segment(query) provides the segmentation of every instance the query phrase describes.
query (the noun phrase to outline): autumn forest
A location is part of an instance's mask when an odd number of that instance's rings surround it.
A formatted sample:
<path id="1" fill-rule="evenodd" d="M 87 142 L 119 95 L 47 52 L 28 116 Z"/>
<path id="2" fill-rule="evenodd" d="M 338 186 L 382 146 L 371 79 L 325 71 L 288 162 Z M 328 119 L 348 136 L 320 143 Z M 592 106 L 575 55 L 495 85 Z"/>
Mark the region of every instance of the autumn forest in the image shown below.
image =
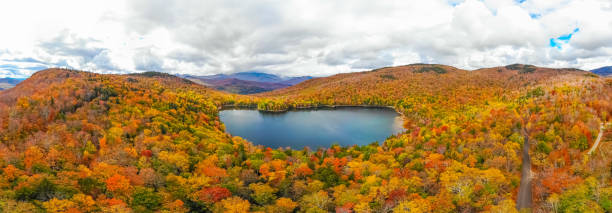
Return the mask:
<path id="1" fill-rule="evenodd" d="M 61 69 L 48 69 L 37 72 L 13 88 L 0 92 L 0 212 L 341 212 L 601 212 L 612 212 L 612 79 L 575 69 L 554 69 L 519 64 L 468 71 L 445 65 L 413 64 L 311 79 L 290 87 L 258 94 L 240 95 L 218 91 L 169 74 L 154 72 L 120 75 Z M 263 147 L 228 133 L 219 118 L 219 111 L 227 107 L 249 108 L 279 112 L 290 110 L 347 105 L 392 107 L 403 116 L 406 131 L 389 137 L 383 142 L 360 146 L 338 146 L 296 149 Z"/>

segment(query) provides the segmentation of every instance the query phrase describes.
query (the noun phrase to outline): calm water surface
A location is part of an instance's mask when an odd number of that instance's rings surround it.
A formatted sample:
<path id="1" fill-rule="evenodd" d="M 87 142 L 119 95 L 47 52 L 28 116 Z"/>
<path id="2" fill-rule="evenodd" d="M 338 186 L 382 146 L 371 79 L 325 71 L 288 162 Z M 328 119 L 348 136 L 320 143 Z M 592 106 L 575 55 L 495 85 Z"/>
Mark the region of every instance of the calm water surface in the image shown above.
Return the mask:
<path id="1" fill-rule="evenodd" d="M 290 147 L 294 149 L 301 149 L 306 146 L 311 148 L 328 147 L 335 143 L 345 146 L 350 145 L 365 145 L 376 141 L 381 142 L 392 135 L 403 131 L 401 116 L 392 109 L 384 108 L 363 108 L 348 107 L 344 108 L 292 111 L 280 113 L 261 112 L 256 110 L 234 109 L 220 111 L 220 118 L 229 133 L 235 136 L 239 136 L 257 144 L 275 148 L 280 147 Z"/>

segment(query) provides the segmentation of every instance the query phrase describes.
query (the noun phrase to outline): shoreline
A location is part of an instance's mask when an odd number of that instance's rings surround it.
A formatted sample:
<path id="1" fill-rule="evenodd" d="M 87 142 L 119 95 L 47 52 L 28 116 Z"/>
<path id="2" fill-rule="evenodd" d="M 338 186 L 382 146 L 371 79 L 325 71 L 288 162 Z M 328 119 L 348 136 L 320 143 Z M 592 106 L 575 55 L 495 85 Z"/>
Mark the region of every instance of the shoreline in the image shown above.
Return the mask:
<path id="1" fill-rule="evenodd" d="M 311 109 L 315 110 L 320 109 L 326 109 L 349 108 L 384 108 L 393 109 L 397 113 L 403 117 L 405 117 L 403 113 L 399 112 L 394 106 L 374 105 L 325 105 L 311 106 L 295 107 L 291 107 L 286 109 L 280 110 L 263 110 L 257 109 L 257 106 L 246 106 L 226 105 L 217 106 L 219 111 L 231 109 L 253 109 L 257 110 L 261 112 L 276 113 L 282 113 L 290 111 L 295 111 Z"/>
<path id="2" fill-rule="evenodd" d="M 401 112 L 397 110 L 394 106 L 369 105 L 324 105 L 288 108 L 284 110 L 259 110 L 256 105 L 254 106 L 246 106 L 226 105 L 222 105 L 217 107 L 218 111 L 219 112 L 223 110 L 234 109 L 243 109 L 256 110 L 263 113 L 283 113 L 291 111 L 310 110 L 327 109 L 350 108 L 376 108 L 380 109 L 384 108 L 391 109 L 399 115 L 399 117 L 402 121 L 402 128 L 405 129 L 405 127 L 403 126 L 408 118 Z"/>

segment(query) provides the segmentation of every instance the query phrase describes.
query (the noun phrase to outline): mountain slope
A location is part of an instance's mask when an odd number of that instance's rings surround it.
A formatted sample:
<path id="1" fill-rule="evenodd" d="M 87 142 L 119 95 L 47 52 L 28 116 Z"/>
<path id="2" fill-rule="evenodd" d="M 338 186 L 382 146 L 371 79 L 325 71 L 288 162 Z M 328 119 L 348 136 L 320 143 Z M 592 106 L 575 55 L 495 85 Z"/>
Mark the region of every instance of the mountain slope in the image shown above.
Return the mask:
<path id="1" fill-rule="evenodd" d="M 184 78 L 200 84 L 212 87 L 218 90 L 234 93 L 243 94 L 248 94 L 264 92 L 274 90 L 291 86 L 312 78 L 311 76 L 293 77 L 282 77 L 271 74 L 255 72 L 240 72 L 242 73 L 226 74 L 221 74 L 206 76 L 182 75 L 180 76 Z"/>
<path id="2" fill-rule="evenodd" d="M 338 74 L 330 77 L 314 79 L 292 87 L 259 94 L 257 96 L 270 98 L 274 100 L 300 100 L 304 103 L 294 101 L 288 105 L 297 106 L 306 106 L 312 103 L 332 105 L 336 104 L 345 105 L 385 105 L 392 106 L 401 99 L 412 96 L 428 96 L 441 95 L 451 99 L 455 99 L 460 104 L 474 99 L 464 99 L 469 96 L 477 98 L 482 97 L 486 93 L 491 94 L 500 92 L 504 90 L 519 90 L 524 87 L 555 78 L 564 77 L 584 77 L 587 72 L 571 69 L 557 69 L 543 68 L 526 65 L 513 65 L 483 69 L 472 71 L 463 70 L 448 66 L 439 65 L 416 64 L 412 65 L 384 68 L 365 72 Z M 466 90 L 466 95 L 457 96 L 451 91 Z"/>
<path id="3" fill-rule="evenodd" d="M 605 66 L 607 67 L 603 67 L 596 69 L 590 71 L 598 75 L 603 76 L 608 76 L 612 75 L 612 66 Z"/>

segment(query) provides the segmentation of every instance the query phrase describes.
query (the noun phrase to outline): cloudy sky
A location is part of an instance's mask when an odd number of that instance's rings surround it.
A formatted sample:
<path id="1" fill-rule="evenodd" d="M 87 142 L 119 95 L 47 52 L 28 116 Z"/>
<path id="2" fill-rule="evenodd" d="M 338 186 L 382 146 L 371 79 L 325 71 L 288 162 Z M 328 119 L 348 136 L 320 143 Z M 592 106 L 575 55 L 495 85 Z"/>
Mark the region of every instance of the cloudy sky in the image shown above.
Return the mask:
<path id="1" fill-rule="evenodd" d="M 395 1 L 347 0 L 340 1 L 326 0 L 108 0 L 93 1 L 72 0 L 0 1 L 0 77 L 25 77 L 40 69 L 60 66 L 106 73 L 124 73 L 151 70 L 166 72 L 202 75 L 248 71 L 260 71 L 288 76 L 307 75 L 320 76 L 343 72 L 361 71 L 380 67 L 419 63 L 440 63 L 467 69 L 472 69 L 518 63 L 533 64 L 541 66 L 591 69 L 612 64 L 612 0 L 399 0 Z"/>

